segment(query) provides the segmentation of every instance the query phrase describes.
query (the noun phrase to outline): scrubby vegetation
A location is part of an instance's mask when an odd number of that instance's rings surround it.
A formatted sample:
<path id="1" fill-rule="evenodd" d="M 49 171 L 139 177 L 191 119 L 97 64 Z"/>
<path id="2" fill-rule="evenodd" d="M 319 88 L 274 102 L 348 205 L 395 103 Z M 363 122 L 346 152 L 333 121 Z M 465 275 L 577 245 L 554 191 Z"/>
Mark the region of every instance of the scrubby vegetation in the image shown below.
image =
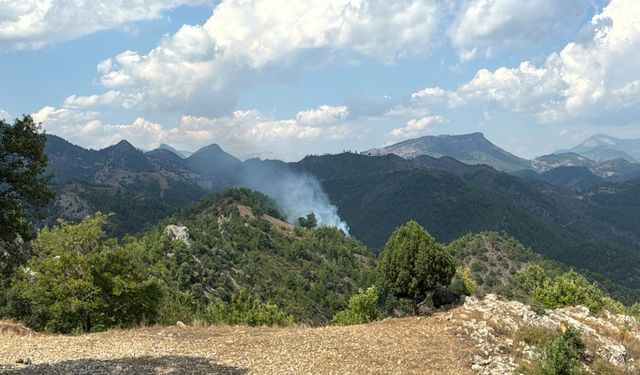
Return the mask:
<path id="1" fill-rule="evenodd" d="M 573 270 L 568 271 L 556 276 L 549 276 L 540 265 L 534 264 L 516 274 L 514 278 L 514 288 L 528 297 L 528 301 L 534 306 L 551 309 L 575 305 L 584 305 L 593 312 L 598 312 L 604 309 L 619 313 L 625 310 L 625 306 L 608 296 L 594 284 L 590 282 L 582 275 Z"/>
<path id="2" fill-rule="evenodd" d="M 373 312 L 360 310 L 359 295 L 351 297 L 358 289 L 372 285 L 375 261 L 365 246 L 336 229 L 327 227 L 293 230 L 283 219 L 274 202 L 262 194 L 244 189 L 237 189 L 214 195 L 187 209 L 138 238 L 128 237 L 121 241 L 106 236 L 104 229 L 109 217 L 100 213 L 77 224 L 60 223 L 52 228 L 41 230 L 33 244 L 34 255 L 24 268 L 17 271 L 12 286 L 1 293 L 8 301 L 4 314 L 24 321 L 33 328 L 55 332 L 97 331 L 114 326 L 129 326 L 142 323 L 174 324 L 179 321 L 186 323 L 268 325 L 286 325 L 295 322 L 317 325 L 328 323 L 337 312 L 346 308 L 350 297 L 354 300 L 349 314 L 374 320 Z M 190 235 L 187 241 L 172 240 L 162 232 L 166 224 L 179 224 L 188 227 Z"/>
<path id="3" fill-rule="evenodd" d="M 343 325 L 362 324 L 371 322 L 377 320 L 381 315 L 378 291 L 376 287 L 372 286 L 364 290 L 360 289 L 355 295 L 350 298 L 347 309 L 340 311 L 333 316 L 332 320 L 332 324 L 339 325 Z"/>
<path id="4" fill-rule="evenodd" d="M 455 293 L 461 295 L 470 296 L 476 294 L 476 284 L 470 271 L 468 267 L 464 266 L 459 266 L 456 270 L 454 277 L 451 283 L 451 290 Z"/>
<path id="5" fill-rule="evenodd" d="M 453 241 L 447 245 L 447 249 L 454 258 L 457 264 L 467 267 L 477 287 L 477 293 L 481 294 L 494 293 L 513 299 L 525 300 L 529 294 L 513 288 L 514 278 L 517 273 L 522 271 L 530 265 L 537 264 L 549 274 L 557 274 L 562 272 L 562 265 L 557 262 L 552 261 L 537 253 L 532 249 L 526 247 L 516 239 L 503 232 L 483 232 L 475 234 L 469 233 Z"/>
<path id="6" fill-rule="evenodd" d="M 581 366 L 581 362 L 584 358 L 586 347 L 580 336 L 579 332 L 573 327 L 566 325 L 562 325 L 554 336 L 542 343 L 538 355 L 533 366 L 522 367 L 519 372 L 528 375 L 576 375 L 584 373 Z"/>

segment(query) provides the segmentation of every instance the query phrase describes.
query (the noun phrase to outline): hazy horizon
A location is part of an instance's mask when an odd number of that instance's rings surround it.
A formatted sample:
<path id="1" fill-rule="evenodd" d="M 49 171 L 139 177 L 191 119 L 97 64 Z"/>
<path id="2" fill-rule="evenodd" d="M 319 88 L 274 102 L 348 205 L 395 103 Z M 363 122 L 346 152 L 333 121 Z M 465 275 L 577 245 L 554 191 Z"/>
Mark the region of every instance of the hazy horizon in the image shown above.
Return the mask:
<path id="1" fill-rule="evenodd" d="M 144 152 L 148 152 L 159 148 L 163 145 L 171 147 L 178 153 L 186 152 L 191 154 L 201 149 L 211 145 L 216 144 L 222 148 L 226 152 L 241 160 L 246 160 L 257 157 L 263 159 L 267 158 L 280 160 L 288 162 L 292 162 L 300 160 L 309 155 L 313 155 L 316 153 L 311 153 L 295 155 L 290 153 L 281 153 L 271 150 L 255 150 L 254 152 L 238 155 L 226 149 L 224 145 L 213 143 L 194 149 L 181 149 L 172 145 L 171 143 L 161 143 L 156 147 L 147 149 L 136 144 L 127 139 L 123 138 L 99 148 L 93 148 L 70 142 L 73 144 L 88 149 L 101 150 L 113 146 L 125 140 L 138 150 Z M 588 137 L 588 138 L 566 149 L 556 150 L 548 154 L 555 153 L 565 152 L 569 149 L 579 145 L 591 138 L 597 136 L 601 136 L 614 137 L 607 134 L 599 133 Z M 348 151 L 360 153 L 366 151 L 376 148 L 381 148 L 386 145 L 379 145 L 360 150 L 350 149 L 352 150 L 344 150 L 333 152 L 326 152 L 332 154 Z M 437 137 L 446 136 L 461 136 L 473 134 L 474 133 L 466 133 L 462 134 L 442 134 L 424 135 Z M 513 154 L 513 155 L 527 159 L 522 156 L 503 148 L 504 150 Z M 403 142 L 407 140 L 416 139 L 414 138 L 407 138 L 409 139 L 396 141 L 392 144 Z M 489 141 L 495 144 L 492 140 L 488 138 L 481 132 L 476 132 L 483 135 Z M 68 141 L 68 139 L 56 134 L 48 133 L 62 138 Z M 543 156 L 547 154 L 535 155 L 532 159 L 536 157 Z M 423 137 L 422 135 L 415 138 Z"/>

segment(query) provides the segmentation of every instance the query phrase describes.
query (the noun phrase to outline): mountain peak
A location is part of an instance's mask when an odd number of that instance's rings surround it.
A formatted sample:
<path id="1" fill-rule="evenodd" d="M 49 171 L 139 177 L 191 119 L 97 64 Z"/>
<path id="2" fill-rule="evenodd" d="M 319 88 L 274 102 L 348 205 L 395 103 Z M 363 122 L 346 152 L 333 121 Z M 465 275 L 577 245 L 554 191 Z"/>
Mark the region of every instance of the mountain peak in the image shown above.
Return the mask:
<path id="1" fill-rule="evenodd" d="M 620 139 L 604 134 L 596 134 L 587 139 L 587 140 L 581 144 L 587 147 L 594 147 L 608 145 L 610 146 L 618 143 Z"/>
<path id="2" fill-rule="evenodd" d="M 185 158 L 189 156 L 190 156 L 191 153 L 186 151 L 182 151 L 178 150 L 171 146 L 163 143 L 159 145 L 158 150 L 165 150 L 173 153 L 181 158 Z"/>
<path id="3" fill-rule="evenodd" d="M 208 152 L 212 151 L 219 152 L 224 152 L 224 151 L 218 144 L 214 143 L 211 144 L 206 146 L 205 146 L 196 151 L 197 152 Z"/>
<path id="4" fill-rule="evenodd" d="M 566 150 L 578 153 L 595 161 L 600 162 L 622 158 L 634 163 L 640 160 L 640 139 L 622 139 L 604 134 L 595 134 L 580 144 L 568 150 Z"/>
<path id="5" fill-rule="evenodd" d="M 530 162 L 520 158 L 498 147 L 484 137 L 484 133 L 477 132 L 469 134 L 455 135 L 423 136 L 415 139 L 411 139 L 386 147 L 364 151 L 365 155 L 378 156 L 392 153 L 407 159 L 412 159 L 418 156 L 425 155 L 438 158 L 448 156 L 467 164 L 485 164 L 502 171 L 511 172 L 530 168 Z"/>
<path id="6" fill-rule="evenodd" d="M 138 151 L 138 149 L 134 147 L 131 143 L 124 139 L 122 139 L 122 140 L 115 144 L 106 148 L 107 149 L 112 151 L 125 152 L 131 151 L 133 150 Z"/>
<path id="7" fill-rule="evenodd" d="M 241 166 L 242 162 L 234 156 L 226 152 L 217 144 L 212 144 L 201 148 L 187 158 L 186 160 L 189 165 L 196 170 L 202 171 L 205 175 L 218 177 L 230 175 L 234 168 Z"/>

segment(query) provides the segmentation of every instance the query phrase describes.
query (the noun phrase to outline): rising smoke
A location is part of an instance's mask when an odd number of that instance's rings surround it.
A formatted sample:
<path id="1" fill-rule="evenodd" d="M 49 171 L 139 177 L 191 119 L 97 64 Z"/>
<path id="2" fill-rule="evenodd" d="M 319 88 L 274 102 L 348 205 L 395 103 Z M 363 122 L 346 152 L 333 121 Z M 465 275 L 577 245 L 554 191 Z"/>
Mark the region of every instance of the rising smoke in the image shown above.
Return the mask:
<path id="1" fill-rule="evenodd" d="M 248 187 L 259 191 L 273 198 L 285 214 L 290 222 L 294 222 L 300 217 L 305 216 L 310 213 L 314 213 L 319 225 L 333 226 L 348 234 L 349 229 L 346 223 L 339 218 L 336 206 L 330 203 L 319 182 L 312 176 L 302 171 L 296 170 L 284 163 L 277 161 L 268 161 L 249 160 L 244 163 L 241 184 Z"/>

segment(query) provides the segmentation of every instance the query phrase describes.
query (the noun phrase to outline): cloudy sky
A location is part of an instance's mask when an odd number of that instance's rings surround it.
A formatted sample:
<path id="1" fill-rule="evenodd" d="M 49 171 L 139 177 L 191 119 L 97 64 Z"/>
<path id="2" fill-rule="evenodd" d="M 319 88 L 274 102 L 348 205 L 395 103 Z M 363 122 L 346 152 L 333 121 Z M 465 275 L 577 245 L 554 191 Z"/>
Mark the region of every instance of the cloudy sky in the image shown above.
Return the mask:
<path id="1" fill-rule="evenodd" d="M 622 137 L 640 137 L 640 0 L 229 0 L 101 0 L 0 0 L 0 119 L 30 114 L 48 131 L 85 147 L 101 148 L 125 138 L 139 148 L 152 149 L 163 143 L 191 151 L 214 142 L 238 156 L 261 153 L 293 159 L 311 153 L 359 151 L 422 135 L 482 132 L 495 144 L 526 158 L 573 146 L 596 132 Z"/>

